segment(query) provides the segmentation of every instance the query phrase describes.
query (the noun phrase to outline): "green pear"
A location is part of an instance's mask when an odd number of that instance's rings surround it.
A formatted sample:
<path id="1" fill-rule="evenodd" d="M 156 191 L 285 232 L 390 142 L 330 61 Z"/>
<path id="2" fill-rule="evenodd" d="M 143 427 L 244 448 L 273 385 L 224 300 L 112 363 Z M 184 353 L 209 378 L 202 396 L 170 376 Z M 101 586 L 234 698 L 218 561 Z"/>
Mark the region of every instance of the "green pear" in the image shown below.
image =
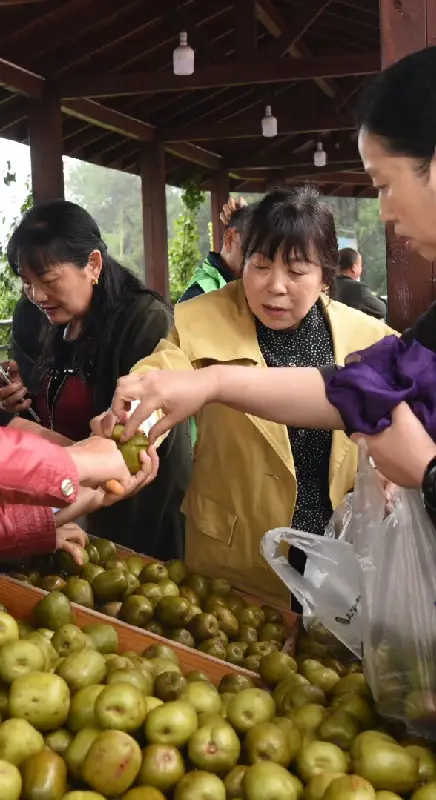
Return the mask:
<path id="1" fill-rule="evenodd" d="M 232 727 L 223 720 L 220 722 L 214 721 L 200 728 L 192 734 L 188 744 L 188 755 L 191 762 L 196 768 L 219 774 L 227 772 L 237 765 L 240 754 L 240 741 Z"/>
<path id="2" fill-rule="evenodd" d="M 291 774 L 283 767 L 278 764 L 270 762 L 262 762 L 249 767 L 245 774 L 243 781 L 243 794 L 244 800 L 299 800 L 302 794 L 303 786 L 300 780 L 295 776 Z"/>
<path id="3" fill-rule="evenodd" d="M 67 722 L 68 729 L 74 734 L 84 728 L 93 728 L 97 727 L 94 708 L 96 699 L 104 689 L 104 685 L 99 684 L 87 686 L 77 691 L 71 699 L 70 707 Z"/>
<path id="4" fill-rule="evenodd" d="M 77 781 L 81 779 L 82 767 L 85 758 L 91 746 L 100 733 L 99 728 L 82 728 L 76 735 L 65 752 L 64 759 L 67 766 L 67 770 L 70 777 Z"/>
<path id="5" fill-rule="evenodd" d="M 349 762 L 349 756 L 335 745 L 329 742 L 313 741 L 303 747 L 297 759 L 297 773 L 306 784 L 315 775 L 327 771 L 334 771 L 344 773 L 348 772 Z"/>
<path id="6" fill-rule="evenodd" d="M 0 761 L 0 797 L 4 800 L 17 800 L 21 797 L 22 785 L 22 779 L 19 771 L 16 766 L 5 761 Z"/>
<path id="7" fill-rule="evenodd" d="M 10 716 L 25 719 L 38 730 L 44 732 L 54 730 L 64 725 L 67 719 L 70 705 L 70 692 L 67 684 L 59 675 L 41 672 L 33 672 L 17 678 L 11 686 L 9 705 Z"/>
<path id="8" fill-rule="evenodd" d="M 191 682 L 186 685 L 180 696 L 180 700 L 190 704 L 194 707 L 197 713 L 207 712 L 208 713 L 219 713 L 221 709 L 221 699 L 219 693 L 215 687 L 204 682 Z"/>
<path id="9" fill-rule="evenodd" d="M 41 751 L 44 747 L 44 739 L 40 732 L 35 729 L 31 724 L 24 719 L 18 719 L 12 718 L 7 720 L 0 725 L 0 759 L 11 763 L 19 767 L 25 759 Z"/>
<path id="10" fill-rule="evenodd" d="M 136 731 L 143 723 L 146 715 L 147 707 L 144 697 L 140 689 L 130 683 L 121 682 L 106 686 L 96 699 L 94 708 L 95 718 L 99 727 L 103 729 L 112 729 L 129 733 Z"/>
<path id="11" fill-rule="evenodd" d="M 160 705 L 149 712 L 145 720 L 145 733 L 146 739 L 149 744 L 170 744 L 177 747 L 181 747 L 187 744 L 192 735 L 198 729 L 198 722 L 197 713 L 194 707 L 190 703 L 179 700 Z"/>
<path id="12" fill-rule="evenodd" d="M 343 773 L 325 771 L 312 777 L 307 785 L 303 796 L 305 800 L 323 800 L 326 791 L 332 781 L 339 777 L 342 777 Z"/>
<path id="13" fill-rule="evenodd" d="M 198 771 L 187 773 L 180 781 L 177 785 L 174 794 L 174 800 L 226 800 L 226 791 L 223 781 L 215 775 L 207 772 L 198 770 Z"/>
<path id="14" fill-rule="evenodd" d="M 436 796 L 436 782 L 432 782 L 420 788 L 412 795 L 411 800 L 433 800 Z"/>
<path id="15" fill-rule="evenodd" d="M 278 726 L 272 723 L 265 722 L 261 722 L 250 729 L 245 738 L 244 747 L 248 762 L 250 765 L 265 761 L 269 761 L 288 767 L 291 762 L 291 751 L 286 733 Z"/>
<path id="16" fill-rule="evenodd" d="M 436 757 L 430 748 L 417 745 L 408 745 L 403 749 L 418 760 L 418 770 L 420 782 L 427 783 L 436 780 Z"/>
<path id="17" fill-rule="evenodd" d="M 139 772 L 141 764 L 141 749 L 135 740 L 125 732 L 113 730 L 108 730 L 101 733 L 92 744 L 85 758 L 82 769 L 82 778 L 92 789 L 110 798 L 123 794 L 133 785 Z"/>
<path id="18" fill-rule="evenodd" d="M 362 740 L 354 759 L 354 769 L 355 773 L 370 782 L 376 789 L 393 791 L 402 794 L 407 794 L 417 787 L 419 782 L 419 769 L 418 760 L 398 744 L 384 741 L 380 738 L 371 738 L 366 734 L 367 738 Z"/>
<path id="19" fill-rule="evenodd" d="M 375 800 L 376 796 L 375 791 L 371 784 L 367 781 L 360 777 L 355 775 L 344 775 L 333 780 L 329 785 L 324 795 L 323 800 Z"/>
<path id="20" fill-rule="evenodd" d="M 45 655 L 42 649 L 34 642 L 22 639 L 4 644 L 0 649 L 0 679 L 8 684 L 12 684 L 15 679 L 30 672 L 39 671 L 43 671 L 45 667 L 46 661 Z"/>
<path id="21" fill-rule="evenodd" d="M 228 720 L 235 730 L 239 733 L 245 734 L 258 723 L 271 721 L 275 715 L 275 706 L 274 701 L 269 693 L 261 689 L 253 688 L 249 688 L 235 695 L 230 701 L 227 708 L 227 716 Z"/>
<path id="22" fill-rule="evenodd" d="M 137 781 L 140 785 L 152 786 L 165 793 L 171 791 L 181 779 L 185 772 L 185 767 L 183 757 L 177 748 L 171 745 L 163 744 L 154 744 L 147 747 L 143 750 L 142 762 Z"/>

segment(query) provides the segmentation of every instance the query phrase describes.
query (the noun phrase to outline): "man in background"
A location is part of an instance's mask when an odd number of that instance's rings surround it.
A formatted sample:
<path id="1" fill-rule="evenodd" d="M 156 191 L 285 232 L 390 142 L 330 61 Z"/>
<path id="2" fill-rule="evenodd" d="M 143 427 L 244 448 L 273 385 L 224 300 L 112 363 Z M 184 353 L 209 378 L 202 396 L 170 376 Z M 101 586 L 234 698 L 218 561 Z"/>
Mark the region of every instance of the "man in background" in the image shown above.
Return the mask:
<path id="1" fill-rule="evenodd" d="M 361 282 L 362 268 L 362 258 L 360 254 L 352 248 L 347 247 L 339 251 L 339 256 L 338 269 L 335 284 L 335 300 L 365 313 L 370 316 L 380 319 L 385 319 L 386 313 L 386 304 L 372 292 L 368 285 Z"/>
<path id="2" fill-rule="evenodd" d="M 182 302 L 211 291 L 222 288 L 229 282 L 239 277 L 242 266 L 241 234 L 249 213 L 249 206 L 245 206 L 234 209 L 231 214 L 229 220 L 225 225 L 222 247 L 220 253 L 211 251 L 200 266 L 196 269 L 184 293 L 178 302 Z"/>

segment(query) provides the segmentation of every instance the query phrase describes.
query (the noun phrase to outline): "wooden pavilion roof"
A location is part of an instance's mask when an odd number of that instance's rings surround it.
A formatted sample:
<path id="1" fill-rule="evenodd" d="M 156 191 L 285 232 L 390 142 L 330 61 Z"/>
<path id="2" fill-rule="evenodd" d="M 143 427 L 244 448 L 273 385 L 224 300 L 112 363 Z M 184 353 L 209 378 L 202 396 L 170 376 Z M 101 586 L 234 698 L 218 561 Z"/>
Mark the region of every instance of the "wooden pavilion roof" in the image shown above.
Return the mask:
<path id="1" fill-rule="evenodd" d="M 234 190 L 257 191 L 275 182 L 296 181 L 308 176 L 335 194 L 372 196 L 368 178 L 364 175 L 357 150 L 352 105 L 364 79 L 380 69 L 379 0 L 123 0 L 0 0 L 0 135 L 28 143 L 28 106 L 49 95 L 62 98 L 64 155 L 137 174 L 142 143 L 156 139 L 165 143 L 167 183 L 179 185 L 196 174 L 206 185 L 216 170 L 230 172 Z M 173 75 L 172 54 L 183 29 L 195 51 L 195 73 L 187 78 Z M 261 122 L 266 104 L 270 104 L 278 121 L 279 136 L 269 141 L 261 136 Z M 323 170 L 313 167 L 313 152 L 320 137 L 329 158 Z"/>

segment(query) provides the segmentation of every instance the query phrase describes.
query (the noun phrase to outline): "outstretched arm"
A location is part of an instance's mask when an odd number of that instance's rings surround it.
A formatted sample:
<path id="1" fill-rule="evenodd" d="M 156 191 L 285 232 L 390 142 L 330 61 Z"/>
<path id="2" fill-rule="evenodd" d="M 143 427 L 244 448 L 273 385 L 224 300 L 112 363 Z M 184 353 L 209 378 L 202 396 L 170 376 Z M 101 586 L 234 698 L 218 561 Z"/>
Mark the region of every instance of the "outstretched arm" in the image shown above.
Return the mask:
<path id="1" fill-rule="evenodd" d="M 125 423 L 125 439 L 130 438 L 140 424 L 155 411 L 161 409 L 165 416 L 153 427 L 149 440 L 154 441 L 180 421 L 196 414 L 205 404 L 219 402 L 243 412 L 295 427 L 307 427 L 329 429 L 343 429 L 343 423 L 339 414 L 326 398 L 323 376 L 316 368 L 271 368 L 267 370 L 234 366 L 212 366 L 194 371 L 180 371 L 158 370 L 145 373 L 135 372 L 119 380 L 112 406 L 113 413 L 98 419 L 98 427 L 93 423 L 94 433 L 110 436 L 116 417 Z M 130 405 L 133 400 L 140 400 L 139 404 L 128 420 Z"/>

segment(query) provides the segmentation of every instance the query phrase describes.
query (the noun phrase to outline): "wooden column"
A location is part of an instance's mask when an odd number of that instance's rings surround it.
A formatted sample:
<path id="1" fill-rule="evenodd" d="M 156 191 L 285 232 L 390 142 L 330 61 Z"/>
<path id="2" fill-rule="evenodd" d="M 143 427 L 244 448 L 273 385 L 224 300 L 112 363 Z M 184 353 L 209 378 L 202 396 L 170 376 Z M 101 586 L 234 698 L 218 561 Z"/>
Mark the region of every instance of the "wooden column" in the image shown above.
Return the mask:
<path id="1" fill-rule="evenodd" d="M 211 197 L 211 211 L 213 238 L 213 247 L 216 252 L 220 252 L 222 247 L 223 226 L 220 220 L 220 214 L 224 204 L 228 201 L 230 190 L 230 182 L 228 173 L 224 171 L 217 171 L 214 175 L 212 180 Z"/>
<path id="2" fill-rule="evenodd" d="M 169 299 L 168 248 L 167 215 L 166 210 L 165 177 L 165 152 L 163 146 L 159 143 L 144 144 L 142 151 L 140 169 L 142 188 L 143 225 L 145 266 L 145 279 L 147 287 L 159 292 L 164 298 Z"/>
<path id="3" fill-rule="evenodd" d="M 63 146 L 61 105 L 58 99 L 50 97 L 28 100 L 28 118 L 32 189 L 34 204 L 64 197 Z"/>
<path id="4" fill-rule="evenodd" d="M 386 233 L 387 251 L 387 275 L 389 323 L 396 329 L 402 331 L 413 323 L 420 314 L 428 308 L 435 298 L 434 265 L 424 260 L 421 256 L 406 249 L 403 242 L 398 239 L 389 226 Z M 403 57 L 436 42 L 436 5 L 434 0 L 380 0 L 381 45 L 382 49 L 382 66 L 386 67 Z"/>

